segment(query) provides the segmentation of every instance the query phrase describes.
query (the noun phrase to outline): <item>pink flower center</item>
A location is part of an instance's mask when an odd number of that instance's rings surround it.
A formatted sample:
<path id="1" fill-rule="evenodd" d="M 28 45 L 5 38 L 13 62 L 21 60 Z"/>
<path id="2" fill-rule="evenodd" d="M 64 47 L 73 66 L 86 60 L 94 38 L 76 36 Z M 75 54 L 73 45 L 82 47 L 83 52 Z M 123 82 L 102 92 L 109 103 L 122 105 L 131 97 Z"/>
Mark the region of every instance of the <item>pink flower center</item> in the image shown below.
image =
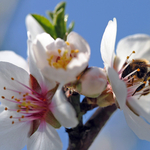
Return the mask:
<path id="1" fill-rule="evenodd" d="M 22 86 L 25 87 L 27 92 L 21 92 L 17 90 L 12 89 L 8 87 L 4 87 L 3 89 L 7 91 L 13 93 L 14 91 L 14 95 L 10 96 L 12 97 L 10 98 L 3 96 L 1 96 L 1 98 L 7 101 L 9 101 L 16 104 L 16 108 L 12 109 L 7 107 L 5 107 L 5 110 L 13 111 L 19 113 L 19 115 L 15 116 L 11 115 L 10 118 L 11 120 L 12 118 L 12 124 L 14 124 L 16 122 L 23 122 L 37 120 L 45 120 L 46 115 L 49 110 L 49 106 L 50 102 L 48 102 L 48 101 L 45 94 L 39 93 L 38 93 L 29 87 L 16 80 L 13 78 L 10 79 Z M 15 97 L 15 95 L 18 95 L 19 93 L 19 96 Z M 13 114 L 15 114 L 14 112 Z"/>

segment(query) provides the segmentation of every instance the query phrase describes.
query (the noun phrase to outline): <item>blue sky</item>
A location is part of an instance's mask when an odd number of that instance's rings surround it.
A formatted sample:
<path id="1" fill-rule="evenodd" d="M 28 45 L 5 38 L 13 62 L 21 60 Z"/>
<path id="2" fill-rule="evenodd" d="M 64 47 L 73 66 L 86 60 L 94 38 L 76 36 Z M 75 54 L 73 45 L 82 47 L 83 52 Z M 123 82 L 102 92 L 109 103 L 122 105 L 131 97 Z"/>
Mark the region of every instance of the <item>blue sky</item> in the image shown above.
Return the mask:
<path id="1" fill-rule="evenodd" d="M 94 66 L 103 67 L 103 62 L 102 62 L 99 50 L 101 39 L 106 26 L 109 20 L 113 19 L 115 16 L 117 19 L 117 26 L 118 24 L 117 33 L 117 42 L 122 38 L 126 36 L 138 33 L 144 33 L 150 35 L 150 1 L 148 0 L 113 0 L 67 0 L 66 14 L 69 14 L 69 22 L 73 20 L 75 21 L 75 27 L 74 31 L 75 31 L 85 38 L 89 44 L 91 48 L 91 58 L 89 64 L 90 66 Z M 54 6 L 61 1 L 55 0 L 20 0 L 17 8 L 14 14 L 8 29 L 3 43 L 0 50 L 12 50 L 19 54 L 25 58 L 26 58 L 26 51 L 27 47 L 26 42 L 27 38 L 26 34 L 25 19 L 26 15 L 30 13 L 35 13 L 39 14 L 44 15 L 46 10 L 54 10 Z M 108 134 L 111 142 L 114 133 L 116 138 L 124 138 L 124 143 L 128 137 L 121 137 L 121 134 L 115 134 L 112 130 L 118 133 L 122 133 L 119 131 L 126 129 L 129 134 L 133 139 L 134 146 L 131 148 L 128 147 L 128 143 L 126 141 L 126 149 L 128 150 L 132 149 L 133 150 L 148 150 L 150 146 L 150 143 L 148 142 L 137 139 L 132 132 L 128 127 L 125 122 L 122 112 L 118 111 L 118 112 L 114 114 L 113 118 L 108 122 L 107 127 L 105 127 L 103 131 L 107 136 Z M 60 135 L 64 144 L 64 150 L 66 149 L 67 145 L 67 136 L 64 136 L 64 129 L 61 129 L 59 132 Z M 112 150 L 120 150 L 119 147 L 112 146 Z M 86 121 L 91 113 L 87 114 L 84 118 Z M 116 125 L 115 120 L 119 120 L 119 116 L 121 122 Z M 116 145 L 118 144 L 117 141 L 113 141 L 113 144 Z M 104 150 L 110 150 L 105 147 Z"/>

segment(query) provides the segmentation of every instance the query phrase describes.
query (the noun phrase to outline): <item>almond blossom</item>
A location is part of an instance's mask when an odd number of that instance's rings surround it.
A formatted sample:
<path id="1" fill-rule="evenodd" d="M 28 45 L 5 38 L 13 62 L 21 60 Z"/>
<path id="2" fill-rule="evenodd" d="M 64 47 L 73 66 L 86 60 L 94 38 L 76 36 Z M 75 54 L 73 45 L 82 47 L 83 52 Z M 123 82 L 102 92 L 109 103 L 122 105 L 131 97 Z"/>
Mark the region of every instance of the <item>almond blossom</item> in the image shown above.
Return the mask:
<path id="1" fill-rule="evenodd" d="M 38 34 L 34 40 L 33 39 L 29 37 L 28 43 L 29 42 L 30 44 L 29 49 L 33 51 L 32 55 L 33 54 L 35 58 L 35 62 L 36 64 L 40 69 L 40 70 L 45 77 L 50 80 L 55 80 L 56 82 L 65 84 L 71 82 L 75 81 L 80 73 L 88 66 L 88 62 L 90 57 L 90 48 L 88 44 L 81 36 L 74 32 L 71 32 L 67 37 L 67 41 L 61 40 L 63 39 L 58 38 L 55 40 L 48 34 L 46 33 Z M 32 38 L 32 33 L 28 32 L 31 36 Z"/>
<path id="2" fill-rule="evenodd" d="M 64 95 L 62 89 L 62 85 L 56 85 L 56 83 L 52 81 L 51 82 L 44 78 L 34 63 L 34 58 L 29 54 L 30 74 L 25 70 L 10 63 L 6 62 L 0 62 L 0 89 L 1 101 L 4 111 L 0 113 L 0 149 L 10 150 L 19 150 L 23 148 L 27 143 L 27 150 L 44 150 L 49 149 L 54 150 L 58 150 L 62 149 L 62 144 L 59 137 L 57 132 L 55 129 L 60 127 L 61 125 L 67 127 L 75 127 L 78 123 L 75 112 L 73 108 Z"/>
<path id="3" fill-rule="evenodd" d="M 117 27 L 116 19 L 114 17 L 113 21 L 109 21 L 102 38 L 101 47 L 101 53 L 105 68 L 108 76 L 109 82 L 116 97 L 116 102 L 119 108 L 123 110 L 127 122 L 129 126 L 140 139 L 146 140 L 150 141 L 150 99 L 149 93 L 150 91 L 149 81 L 143 79 L 149 78 L 148 70 L 148 66 L 150 58 L 150 36 L 143 34 L 136 34 L 125 38 L 120 41 L 117 47 L 116 56 L 114 52 L 115 44 L 116 37 Z M 144 61 L 144 65 L 142 64 L 146 69 L 144 77 L 138 78 L 138 74 L 143 73 L 143 71 L 140 67 L 129 69 L 133 63 L 138 61 Z"/>

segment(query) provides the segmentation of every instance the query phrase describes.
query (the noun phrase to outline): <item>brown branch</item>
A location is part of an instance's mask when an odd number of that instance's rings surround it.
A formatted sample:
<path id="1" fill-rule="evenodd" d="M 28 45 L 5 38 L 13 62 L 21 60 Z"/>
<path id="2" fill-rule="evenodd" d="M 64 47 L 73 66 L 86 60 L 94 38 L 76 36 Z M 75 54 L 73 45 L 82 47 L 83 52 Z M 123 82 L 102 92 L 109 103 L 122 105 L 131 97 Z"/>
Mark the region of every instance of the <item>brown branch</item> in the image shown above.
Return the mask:
<path id="1" fill-rule="evenodd" d="M 66 131 L 68 132 L 69 136 L 69 146 L 67 150 L 87 150 L 93 142 L 96 137 L 108 120 L 113 113 L 116 109 L 116 106 L 114 105 L 103 108 L 98 108 L 96 111 L 86 123 L 85 125 L 79 124 L 76 128 L 72 129 L 67 129 Z"/>

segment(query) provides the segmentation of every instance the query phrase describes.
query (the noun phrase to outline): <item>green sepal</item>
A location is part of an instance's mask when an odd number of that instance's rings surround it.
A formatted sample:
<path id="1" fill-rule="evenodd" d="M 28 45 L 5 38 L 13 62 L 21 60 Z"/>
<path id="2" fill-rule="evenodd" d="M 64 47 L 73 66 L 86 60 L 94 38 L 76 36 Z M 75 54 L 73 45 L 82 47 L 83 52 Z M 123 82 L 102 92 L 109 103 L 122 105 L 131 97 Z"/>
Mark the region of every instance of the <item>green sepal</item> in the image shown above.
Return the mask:
<path id="1" fill-rule="evenodd" d="M 56 39 L 56 35 L 54 26 L 53 25 L 48 19 L 43 16 L 35 14 L 31 14 L 41 26 L 45 31 L 46 32 L 51 35 L 54 39 Z"/>
<path id="2" fill-rule="evenodd" d="M 60 3 L 56 5 L 54 12 L 55 13 L 56 13 L 61 9 L 65 10 L 66 4 L 66 2 L 60 2 Z"/>
<path id="3" fill-rule="evenodd" d="M 46 116 L 46 122 L 48 123 L 55 128 L 60 128 L 61 126 L 61 125 L 58 121 L 54 116 L 51 111 L 49 111 Z"/>
<path id="4" fill-rule="evenodd" d="M 68 27 L 67 32 L 68 34 L 74 29 L 75 23 L 73 20 L 69 25 L 69 29 Z"/>

